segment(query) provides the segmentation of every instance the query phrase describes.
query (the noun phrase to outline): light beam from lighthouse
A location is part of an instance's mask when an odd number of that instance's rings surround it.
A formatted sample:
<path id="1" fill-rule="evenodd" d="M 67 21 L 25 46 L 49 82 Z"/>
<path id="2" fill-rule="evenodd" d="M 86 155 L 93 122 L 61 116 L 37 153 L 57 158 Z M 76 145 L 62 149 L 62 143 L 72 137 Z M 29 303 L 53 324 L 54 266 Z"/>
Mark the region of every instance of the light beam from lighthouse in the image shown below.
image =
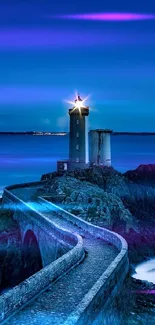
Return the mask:
<path id="1" fill-rule="evenodd" d="M 89 107 L 85 105 L 85 100 L 87 99 L 86 97 L 83 101 L 78 93 L 76 100 L 75 98 L 75 102 L 69 102 L 74 105 L 72 109 L 69 109 L 70 121 L 69 145 L 69 168 L 72 170 L 76 168 L 86 168 L 88 165 L 88 133 L 86 121 L 86 118 L 89 114 Z"/>

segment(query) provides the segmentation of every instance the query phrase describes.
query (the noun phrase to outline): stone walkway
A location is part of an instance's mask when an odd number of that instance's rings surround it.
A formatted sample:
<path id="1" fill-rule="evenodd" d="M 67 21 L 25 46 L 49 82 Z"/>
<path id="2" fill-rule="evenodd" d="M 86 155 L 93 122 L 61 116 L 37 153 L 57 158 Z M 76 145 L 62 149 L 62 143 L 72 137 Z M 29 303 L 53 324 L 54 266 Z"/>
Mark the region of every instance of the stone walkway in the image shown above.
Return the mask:
<path id="1" fill-rule="evenodd" d="M 95 238 L 81 229 L 60 217 L 55 217 L 51 216 L 51 211 L 45 211 L 43 206 L 36 202 L 32 202 L 31 205 L 36 209 L 40 211 L 56 224 L 70 231 L 78 233 L 83 237 L 84 247 L 87 253 L 85 258 L 82 263 L 77 266 L 52 285 L 32 302 L 6 322 L 7 325 L 24 325 L 28 324 L 45 325 L 62 325 L 67 318 L 80 302 L 92 287 L 118 254 L 117 249 L 113 246 L 107 244 L 104 240 Z M 23 191 L 18 194 L 16 189 L 16 195 L 23 197 Z M 28 194 L 26 201 L 29 201 Z"/>

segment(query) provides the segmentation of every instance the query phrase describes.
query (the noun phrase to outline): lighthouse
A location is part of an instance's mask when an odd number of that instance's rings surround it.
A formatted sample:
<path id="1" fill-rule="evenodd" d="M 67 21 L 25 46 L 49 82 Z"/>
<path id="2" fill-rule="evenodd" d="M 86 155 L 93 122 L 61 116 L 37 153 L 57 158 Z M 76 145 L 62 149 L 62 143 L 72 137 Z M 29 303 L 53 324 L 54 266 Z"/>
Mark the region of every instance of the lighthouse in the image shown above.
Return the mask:
<path id="1" fill-rule="evenodd" d="M 88 135 L 87 122 L 87 118 L 89 114 L 89 107 L 84 105 L 84 99 L 83 101 L 78 93 L 77 99 L 76 97 L 74 104 L 75 103 L 73 108 L 69 109 L 70 122 L 69 143 L 69 168 L 70 170 L 74 170 L 76 168 L 85 168 L 87 167 L 89 162 L 88 151 Z"/>
<path id="2" fill-rule="evenodd" d="M 63 173 L 68 170 L 72 171 L 77 168 L 84 169 L 94 165 L 111 167 L 111 137 L 112 129 L 98 129 L 90 131 L 88 136 L 88 132 L 87 123 L 89 112 L 89 107 L 85 106 L 85 102 L 88 97 L 86 97 L 83 101 L 78 93 L 74 102 L 68 102 L 74 106 L 69 109 L 68 113 L 70 118 L 69 139 L 69 159 L 60 161 L 57 161 L 57 171 Z M 89 137 L 89 147 L 88 144 L 88 139 Z"/>

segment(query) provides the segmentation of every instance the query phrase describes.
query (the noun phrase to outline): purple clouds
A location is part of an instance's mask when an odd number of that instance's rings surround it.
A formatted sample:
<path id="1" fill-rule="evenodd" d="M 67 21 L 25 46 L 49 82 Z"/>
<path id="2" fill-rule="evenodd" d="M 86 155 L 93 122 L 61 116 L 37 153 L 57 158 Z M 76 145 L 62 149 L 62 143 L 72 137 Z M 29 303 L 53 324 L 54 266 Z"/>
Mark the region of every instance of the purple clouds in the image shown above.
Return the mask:
<path id="1" fill-rule="evenodd" d="M 58 18 L 67 19 L 88 20 L 105 21 L 129 21 L 142 20 L 146 20 L 155 19 L 155 15 L 151 14 L 132 13 L 83 13 L 81 14 L 64 15 L 60 15 L 52 18 Z"/>

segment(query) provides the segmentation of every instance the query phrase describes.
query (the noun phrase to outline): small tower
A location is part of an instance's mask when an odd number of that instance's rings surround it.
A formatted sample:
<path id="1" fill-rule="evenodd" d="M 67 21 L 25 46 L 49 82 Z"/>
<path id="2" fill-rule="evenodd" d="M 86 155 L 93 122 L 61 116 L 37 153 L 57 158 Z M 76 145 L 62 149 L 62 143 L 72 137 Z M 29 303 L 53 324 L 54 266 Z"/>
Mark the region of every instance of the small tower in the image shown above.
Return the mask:
<path id="1" fill-rule="evenodd" d="M 112 130 L 106 129 L 104 129 L 102 135 L 102 139 L 101 154 L 103 166 L 107 166 L 110 167 L 111 165 L 111 136 Z"/>
<path id="2" fill-rule="evenodd" d="M 103 130 L 98 129 L 96 130 L 92 130 L 89 132 L 90 148 L 90 165 L 108 166 L 109 168 L 111 165 L 111 144 L 110 139 L 112 131 L 112 130 L 107 129 L 103 129 Z"/>
<path id="3" fill-rule="evenodd" d="M 89 114 L 89 107 L 84 105 L 84 101 L 81 98 L 79 94 L 75 100 L 75 106 L 71 109 L 69 109 L 70 121 L 69 145 L 69 169 L 72 170 L 76 168 L 85 168 L 87 167 L 89 162 L 88 153 L 88 137 L 87 122 L 86 118 Z"/>

